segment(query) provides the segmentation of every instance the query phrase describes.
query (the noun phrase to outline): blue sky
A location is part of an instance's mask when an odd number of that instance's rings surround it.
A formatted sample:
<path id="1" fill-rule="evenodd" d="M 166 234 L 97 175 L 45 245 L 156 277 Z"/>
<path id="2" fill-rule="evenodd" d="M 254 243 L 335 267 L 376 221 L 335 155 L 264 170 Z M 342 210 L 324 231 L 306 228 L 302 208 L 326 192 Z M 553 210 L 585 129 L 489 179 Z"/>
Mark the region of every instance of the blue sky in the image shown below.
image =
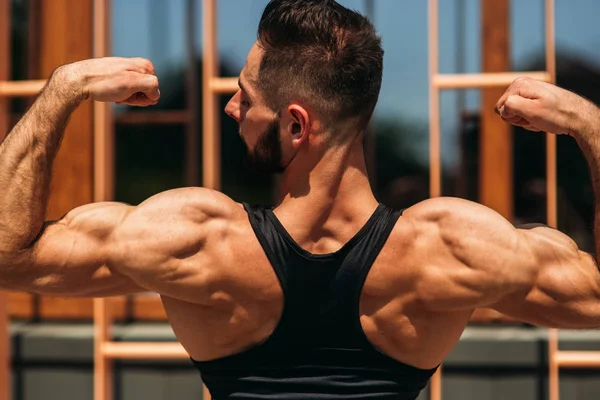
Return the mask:
<path id="1" fill-rule="evenodd" d="M 409 119 L 426 127 L 428 114 L 427 37 L 427 0 L 374 0 L 374 22 L 382 37 L 385 51 L 384 81 L 376 118 Z M 185 64 L 185 0 L 113 0 L 113 54 L 121 56 L 138 56 L 150 58 L 157 67 L 159 73 Z M 480 39 L 479 0 L 440 0 L 440 72 L 480 72 Z M 556 36 L 558 49 L 567 49 L 570 53 L 589 60 L 600 68 L 600 0 L 556 0 Z M 241 70 L 247 53 L 254 41 L 257 24 L 267 0 L 219 0 L 219 48 L 222 57 Z M 511 29 L 513 70 L 519 70 L 535 56 L 544 54 L 543 0 L 511 0 Z M 442 118 L 444 161 L 452 165 L 455 143 L 452 139 L 458 131 L 458 116 L 463 98 L 468 108 L 479 108 L 479 93 L 473 89 L 460 98 L 455 91 L 445 93 L 442 97 Z M 201 1 L 197 0 L 197 32 L 195 38 L 198 52 L 202 51 L 201 20 Z M 425 158 L 427 146 L 426 135 L 422 130 L 416 139 L 416 149 Z M 340 0 L 344 6 L 365 12 L 365 0 Z M 460 38 L 459 21 L 466 21 Z"/>

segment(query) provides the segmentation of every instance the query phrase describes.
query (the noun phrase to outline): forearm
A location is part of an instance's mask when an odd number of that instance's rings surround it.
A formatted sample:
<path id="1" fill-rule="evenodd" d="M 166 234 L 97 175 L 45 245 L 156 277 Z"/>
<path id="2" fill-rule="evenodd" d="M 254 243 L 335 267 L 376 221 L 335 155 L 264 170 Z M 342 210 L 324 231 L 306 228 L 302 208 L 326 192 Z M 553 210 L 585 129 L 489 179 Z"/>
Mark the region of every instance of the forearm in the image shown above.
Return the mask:
<path id="1" fill-rule="evenodd" d="M 600 109 L 591 103 L 586 101 L 579 109 L 580 113 L 570 134 L 574 137 L 582 151 L 588 164 L 595 198 L 595 214 L 594 221 L 595 245 L 597 258 L 600 254 Z"/>
<path id="2" fill-rule="evenodd" d="M 49 193 L 52 167 L 62 139 L 68 118 L 82 100 L 74 82 L 63 70 L 58 69 L 33 105 L 0 145 L 0 229 L 0 259 L 27 247 L 34 241 L 42 228 L 45 218 Z"/>

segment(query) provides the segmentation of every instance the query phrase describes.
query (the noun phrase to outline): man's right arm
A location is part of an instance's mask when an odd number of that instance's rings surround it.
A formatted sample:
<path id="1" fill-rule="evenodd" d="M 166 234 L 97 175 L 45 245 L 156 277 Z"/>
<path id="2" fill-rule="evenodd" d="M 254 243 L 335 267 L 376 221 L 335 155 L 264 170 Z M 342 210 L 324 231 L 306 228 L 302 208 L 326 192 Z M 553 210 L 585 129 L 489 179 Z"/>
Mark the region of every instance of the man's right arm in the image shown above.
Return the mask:
<path id="1" fill-rule="evenodd" d="M 488 307 L 536 325 L 561 328 L 600 328 L 600 274 L 597 260 L 591 255 L 581 251 L 572 239 L 557 230 L 541 225 L 516 228 L 493 210 L 478 204 L 458 199 L 438 198 L 423 202 L 409 209 L 405 214 L 422 232 L 423 247 L 436 249 L 427 254 L 419 292 L 424 303 L 437 310 L 472 309 L 479 307 Z M 573 136 L 582 148 L 591 170 L 598 206 L 600 189 L 600 140 L 600 111 L 592 104 L 578 96 L 552 85 L 527 79 L 516 81 L 498 103 L 498 111 L 507 122 L 536 131 L 545 131 Z M 596 248 L 600 250 L 600 207 L 596 206 Z"/>
<path id="2" fill-rule="evenodd" d="M 120 102 L 140 106 L 155 104 L 159 99 L 158 82 L 152 65 L 148 60 L 116 58 L 86 60 L 59 67 L 33 105 L 0 145 L 0 289 L 30 291 L 44 294 L 85 296 L 122 294 L 140 290 L 136 284 L 121 274 L 106 267 L 107 242 L 120 222 L 130 212 L 129 207 L 112 203 L 94 204 L 80 207 L 70 212 L 60 221 L 45 222 L 53 162 L 58 151 L 69 116 L 85 98 L 108 102 Z"/>

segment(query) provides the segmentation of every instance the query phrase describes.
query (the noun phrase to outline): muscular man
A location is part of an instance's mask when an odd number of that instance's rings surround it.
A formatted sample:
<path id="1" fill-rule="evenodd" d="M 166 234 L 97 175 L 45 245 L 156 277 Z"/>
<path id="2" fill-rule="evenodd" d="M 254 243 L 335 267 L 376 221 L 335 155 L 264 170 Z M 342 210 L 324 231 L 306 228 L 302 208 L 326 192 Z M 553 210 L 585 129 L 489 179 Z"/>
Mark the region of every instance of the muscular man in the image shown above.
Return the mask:
<path id="1" fill-rule="evenodd" d="M 240 134 L 257 166 L 282 172 L 280 199 L 274 209 L 235 203 L 224 194 L 201 188 L 184 188 L 158 194 L 136 207 L 114 203 L 91 204 L 74 210 L 57 222 L 44 222 L 51 170 L 70 113 L 87 99 L 144 106 L 158 102 L 158 81 L 148 60 L 109 58 L 83 61 L 57 68 L 36 102 L 0 146 L 0 288 L 62 296 L 112 296 L 144 291 L 160 293 L 172 327 L 216 399 L 414 399 L 459 338 L 475 307 L 489 307 L 536 325 L 564 328 L 600 328 L 600 276 L 595 258 L 579 250 L 569 237 L 544 225 L 516 228 L 498 214 L 479 204 L 455 198 L 435 198 L 417 204 L 401 213 L 378 203 L 369 186 L 363 155 L 363 134 L 377 100 L 382 76 L 382 52 L 379 39 L 368 20 L 330 0 L 275 0 L 269 3 L 260 22 L 257 42 L 250 51 L 239 81 L 240 87 L 225 109 L 239 124 Z M 498 112 L 508 123 L 574 137 L 586 154 L 596 189 L 600 188 L 600 110 L 586 100 L 550 84 L 519 78 L 498 102 Z"/>

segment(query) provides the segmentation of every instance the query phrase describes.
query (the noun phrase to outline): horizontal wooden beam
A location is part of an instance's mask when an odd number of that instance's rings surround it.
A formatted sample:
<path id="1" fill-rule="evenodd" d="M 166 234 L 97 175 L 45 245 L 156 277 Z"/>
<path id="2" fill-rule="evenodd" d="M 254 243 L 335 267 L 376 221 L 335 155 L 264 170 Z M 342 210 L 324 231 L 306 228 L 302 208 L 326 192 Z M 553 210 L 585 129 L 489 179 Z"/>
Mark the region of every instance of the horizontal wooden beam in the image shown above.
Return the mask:
<path id="1" fill-rule="evenodd" d="M 546 72 L 535 72 L 514 72 L 492 73 L 460 74 L 438 74 L 433 77 L 433 85 L 440 89 L 466 89 L 475 88 L 473 89 L 484 88 L 501 87 L 508 86 L 519 77 L 526 77 L 547 82 L 551 81 L 551 76 Z"/>
<path id="2" fill-rule="evenodd" d="M 104 357 L 112 359 L 174 359 L 189 358 L 190 356 L 180 344 L 176 342 L 105 342 L 102 346 L 102 353 Z"/>
<path id="3" fill-rule="evenodd" d="M 563 368 L 600 368 L 600 351 L 559 351 L 555 353 L 555 360 L 558 365 Z"/>
<path id="4" fill-rule="evenodd" d="M 0 81 L 0 97 L 21 97 L 34 96 L 38 94 L 44 86 L 47 80 L 28 80 L 26 81 Z"/>
<path id="5" fill-rule="evenodd" d="M 221 78 L 223 77 L 217 77 L 210 80 L 210 89 L 213 93 L 218 94 L 233 94 L 239 90 L 238 79 L 237 77 Z"/>

